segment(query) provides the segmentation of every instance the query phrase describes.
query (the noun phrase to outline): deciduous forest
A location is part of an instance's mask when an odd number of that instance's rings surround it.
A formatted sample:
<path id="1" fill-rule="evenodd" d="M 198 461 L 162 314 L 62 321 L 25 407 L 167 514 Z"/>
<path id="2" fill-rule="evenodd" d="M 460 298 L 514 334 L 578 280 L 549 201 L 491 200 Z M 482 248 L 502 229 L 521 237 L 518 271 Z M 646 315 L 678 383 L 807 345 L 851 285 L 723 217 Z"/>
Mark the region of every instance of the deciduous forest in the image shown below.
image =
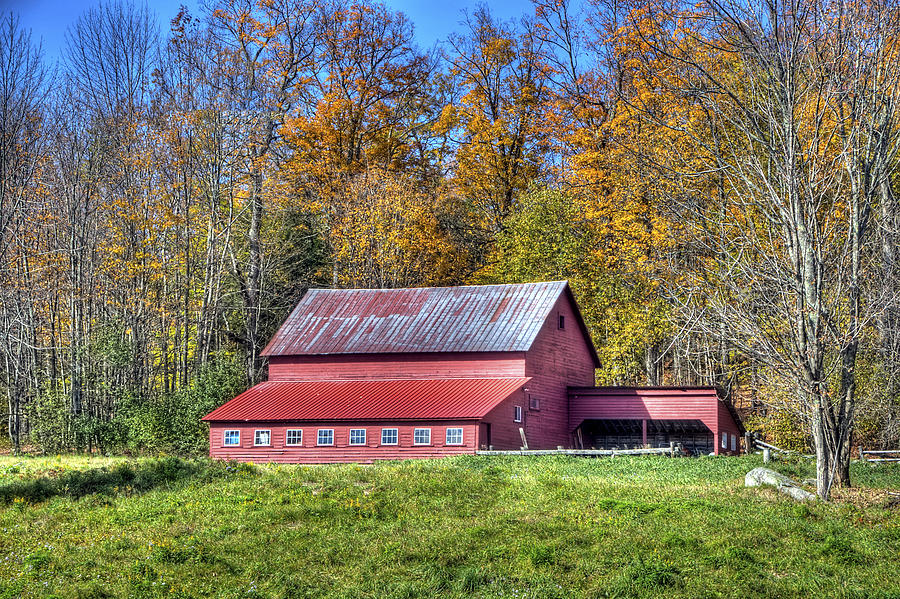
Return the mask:
<path id="1" fill-rule="evenodd" d="M 900 8 L 891 1 L 822 0 L 813 2 L 632 0 L 537 0 L 517 21 L 499 21 L 486 6 L 461 16 L 456 33 L 432 48 L 419 47 L 407 16 L 373 0 L 217 0 L 194 12 L 159 15 L 140 3 L 112 0 L 92 8 L 69 26 L 63 58 L 54 64 L 12 13 L 0 19 L 0 382 L 11 444 L 48 450 L 198 452 L 207 441 L 199 417 L 265 375 L 260 350 L 308 287 L 406 287 L 569 279 L 603 360 L 598 384 L 717 385 L 748 413 L 747 424 L 783 446 L 817 452 L 821 481 L 845 482 L 851 446 L 900 442 L 900 314 L 898 141 L 900 137 Z"/>

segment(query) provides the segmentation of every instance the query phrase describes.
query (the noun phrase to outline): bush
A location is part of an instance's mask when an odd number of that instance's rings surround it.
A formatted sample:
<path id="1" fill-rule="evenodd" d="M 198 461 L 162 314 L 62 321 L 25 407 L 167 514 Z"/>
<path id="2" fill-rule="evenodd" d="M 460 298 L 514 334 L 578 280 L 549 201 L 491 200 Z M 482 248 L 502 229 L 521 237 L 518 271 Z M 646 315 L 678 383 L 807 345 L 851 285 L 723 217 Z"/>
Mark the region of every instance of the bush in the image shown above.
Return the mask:
<path id="1" fill-rule="evenodd" d="M 243 389 L 244 381 L 241 367 L 234 360 L 220 359 L 202 366 L 188 388 L 141 403 L 133 401 L 123 406 L 121 418 L 127 429 L 128 447 L 136 451 L 148 451 L 152 453 L 171 453 L 187 456 L 205 454 L 208 450 L 208 427 L 200 420 L 203 416 L 233 397 Z"/>

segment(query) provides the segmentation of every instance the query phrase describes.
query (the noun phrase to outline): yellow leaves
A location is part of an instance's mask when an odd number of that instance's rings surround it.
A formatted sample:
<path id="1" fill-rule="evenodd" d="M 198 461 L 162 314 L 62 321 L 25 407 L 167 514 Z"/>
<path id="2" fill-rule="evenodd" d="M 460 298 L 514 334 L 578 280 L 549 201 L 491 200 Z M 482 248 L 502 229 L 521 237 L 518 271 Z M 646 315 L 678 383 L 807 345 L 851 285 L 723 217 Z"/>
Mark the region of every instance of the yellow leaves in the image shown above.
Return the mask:
<path id="1" fill-rule="evenodd" d="M 342 195 L 343 201 L 332 210 L 330 233 L 336 277 L 340 287 L 398 287 L 440 283 L 442 274 L 454 269 L 454 252 L 449 240 L 441 231 L 434 214 L 434 197 L 422 190 L 414 179 L 381 171 L 366 171 L 351 179 Z"/>

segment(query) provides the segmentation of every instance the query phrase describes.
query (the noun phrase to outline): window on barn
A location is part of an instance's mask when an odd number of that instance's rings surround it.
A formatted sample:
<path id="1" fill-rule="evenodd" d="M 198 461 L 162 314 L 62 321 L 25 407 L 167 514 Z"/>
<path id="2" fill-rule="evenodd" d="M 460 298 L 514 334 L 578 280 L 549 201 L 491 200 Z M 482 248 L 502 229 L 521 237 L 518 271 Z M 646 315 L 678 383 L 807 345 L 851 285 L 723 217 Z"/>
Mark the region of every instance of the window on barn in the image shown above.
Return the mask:
<path id="1" fill-rule="evenodd" d="M 431 428 L 416 428 L 414 431 L 414 445 L 431 445 Z"/>
<path id="2" fill-rule="evenodd" d="M 540 400 L 537 398 L 530 396 L 529 397 L 529 409 L 533 411 L 540 411 Z"/>
<path id="3" fill-rule="evenodd" d="M 302 445 L 302 436 L 303 431 L 300 429 L 288 429 L 286 432 L 286 440 L 285 444 L 288 446 L 298 446 Z"/>
<path id="4" fill-rule="evenodd" d="M 565 329 L 565 316 L 559 313 L 558 318 L 558 328 L 562 330 Z"/>
<path id="5" fill-rule="evenodd" d="M 317 433 L 317 445 L 322 446 L 329 446 L 334 445 L 334 429 L 318 429 Z"/>
<path id="6" fill-rule="evenodd" d="M 463 445 L 463 428 L 446 428 L 446 445 Z"/>
<path id="7" fill-rule="evenodd" d="M 254 446 L 269 446 L 271 443 L 271 430 L 256 430 L 254 437 Z"/>
<path id="8" fill-rule="evenodd" d="M 240 430 L 225 430 L 223 440 L 223 446 L 240 446 Z"/>
<path id="9" fill-rule="evenodd" d="M 394 428 L 386 428 L 382 429 L 381 436 L 381 445 L 398 445 L 398 429 Z"/>
<path id="10" fill-rule="evenodd" d="M 722 431 L 721 436 L 721 448 L 723 449 L 727 449 L 728 434 Z"/>
<path id="11" fill-rule="evenodd" d="M 521 423 L 522 421 L 523 413 L 522 406 L 520 406 L 516 405 L 515 407 L 514 405 L 514 422 Z"/>
<path id="12" fill-rule="evenodd" d="M 736 436 L 731 434 L 730 439 L 730 447 L 731 451 L 736 451 Z"/>
<path id="13" fill-rule="evenodd" d="M 366 445 L 366 429 L 350 429 L 350 436 L 349 441 L 350 445 Z"/>

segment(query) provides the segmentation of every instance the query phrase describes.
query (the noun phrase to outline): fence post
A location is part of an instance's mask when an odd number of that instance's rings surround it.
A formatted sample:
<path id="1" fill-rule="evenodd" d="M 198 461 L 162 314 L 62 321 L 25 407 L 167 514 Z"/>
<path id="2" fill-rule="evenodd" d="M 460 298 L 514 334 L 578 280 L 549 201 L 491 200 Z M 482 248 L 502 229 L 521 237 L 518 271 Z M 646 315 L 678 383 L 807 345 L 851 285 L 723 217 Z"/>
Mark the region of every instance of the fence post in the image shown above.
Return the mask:
<path id="1" fill-rule="evenodd" d="M 864 453 L 863 448 L 861 445 L 858 447 L 859 455 L 859 459 L 864 462 L 866 462 L 865 454 Z"/>
<path id="2" fill-rule="evenodd" d="M 674 441 L 670 441 L 670 457 L 674 458 L 675 456 L 675 443 Z"/>
<path id="3" fill-rule="evenodd" d="M 744 436 L 744 440 L 745 454 L 750 454 L 753 448 L 752 443 L 752 436 L 750 432 L 745 432 Z"/>

